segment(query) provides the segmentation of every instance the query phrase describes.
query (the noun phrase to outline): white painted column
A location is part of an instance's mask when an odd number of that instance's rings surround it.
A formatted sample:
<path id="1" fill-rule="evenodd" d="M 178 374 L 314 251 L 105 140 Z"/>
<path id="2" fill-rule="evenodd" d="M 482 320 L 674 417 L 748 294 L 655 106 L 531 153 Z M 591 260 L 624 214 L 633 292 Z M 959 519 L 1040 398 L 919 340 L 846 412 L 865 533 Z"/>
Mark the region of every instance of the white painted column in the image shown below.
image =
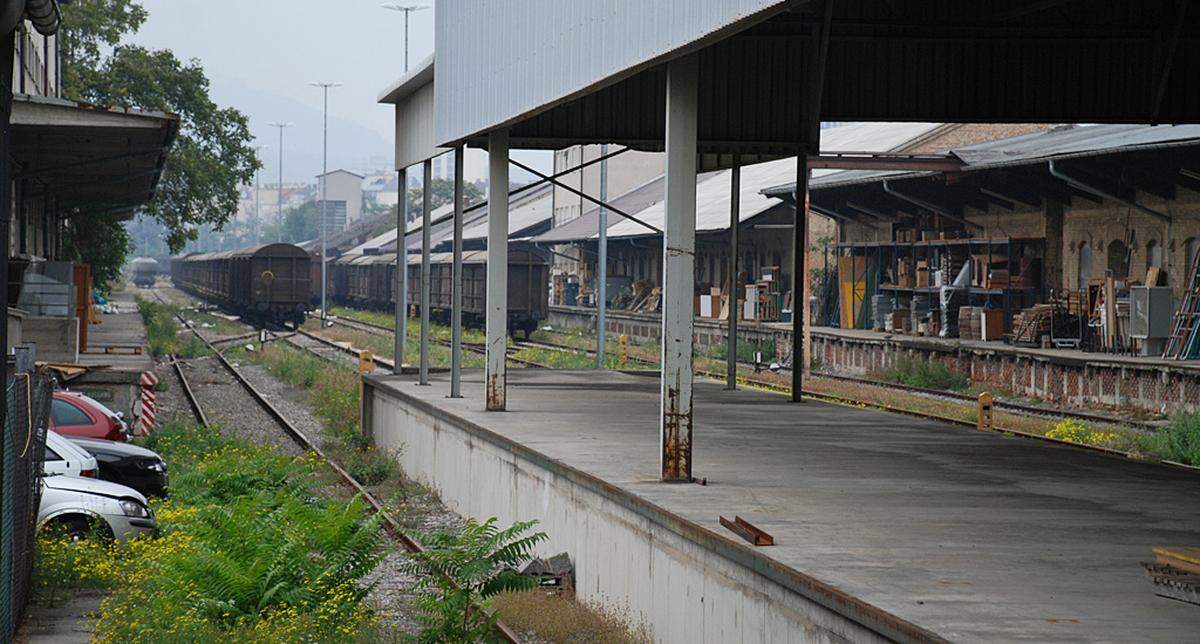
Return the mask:
<path id="1" fill-rule="evenodd" d="M 463 273 L 462 268 L 463 197 L 464 160 L 465 146 L 460 145 L 455 148 L 454 183 L 453 250 L 452 279 L 452 302 L 451 325 L 452 334 L 451 355 L 451 383 L 450 398 L 461 398 L 461 351 L 462 329 L 462 295 Z"/>
<path id="2" fill-rule="evenodd" d="M 423 164 L 422 205 L 422 252 L 420 274 L 420 352 L 419 385 L 429 385 L 429 348 L 430 314 L 431 241 L 430 232 L 431 223 L 432 163 L 431 159 L 426 159 Z"/>
<path id="3" fill-rule="evenodd" d="M 395 312 L 394 365 L 393 374 L 401 375 L 404 358 L 407 327 L 407 307 L 408 273 L 406 243 L 406 236 L 408 212 L 407 185 L 407 169 L 400 169 L 399 174 L 399 188 L 400 202 L 398 206 L 398 222 L 396 246 L 397 259 L 395 277 Z"/>
<path id="4" fill-rule="evenodd" d="M 507 297 L 508 275 L 507 267 L 508 245 L 507 236 L 508 232 L 509 138 L 507 130 L 498 130 L 488 134 L 489 179 L 488 188 L 488 220 L 486 318 L 486 367 L 485 376 L 486 410 L 491 411 L 504 411 L 506 406 Z"/>
<path id="5" fill-rule="evenodd" d="M 690 481 L 692 476 L 691 463 L 693 364 L 693 308 L 694 304 L 697 148 L 697 87 L 698 68 L 695 55 L 669 62 L 667 69 L 666 124 L 665 148 L 666 153 L 665 209 L 666 217 L 664 240 L 662 326 L 660 451 L 661 479 L 665 481 Z"/>

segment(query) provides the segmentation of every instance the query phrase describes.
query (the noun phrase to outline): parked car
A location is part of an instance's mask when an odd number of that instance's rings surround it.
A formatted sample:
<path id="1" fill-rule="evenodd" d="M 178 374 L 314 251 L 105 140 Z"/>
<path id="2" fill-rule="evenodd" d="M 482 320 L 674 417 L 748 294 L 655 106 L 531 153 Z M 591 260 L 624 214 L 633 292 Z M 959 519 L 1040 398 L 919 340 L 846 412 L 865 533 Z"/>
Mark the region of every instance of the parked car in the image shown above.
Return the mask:
<path id="1" fill-rule="evenodd" d="M 52 475 L 41 478 L 42 492 L 38 520 L 39 529 L 58 529 L 75 538 L 84 539 L 98 532 L 104 537 L 109 537 L 122 542 L 141 534 L 154 534 L 157 530 L 156 517 L 142 494 L 134 489 L 107 481 L 64 475 Z"/>
<path id="2" fill-rule="evenodd" d="M 167 493 L 168 477 L 165 462 L 157 453 L 133 444 L 106 440 L 72 437 L 69 442 L 93 456 L 99 467 L 99 478 L 133 488 L 148 497 L 165 497 Z"/>
<path id="3" fill-rule="evenodd" d="M 113 412 L 97 401 L 79 392 L 60 390 L 53 393 L 50 428 L 64 435 L 119 441 L 128 441 L 127 426 L 121 413 Z"/>
<path id="4" fill-rule="evenodd" d="M 43 468 L 44 473 L 48 475 L 64 475 L 97 478 L 98 460 L 91 453 L 53 431 L 47 431 Z"/>

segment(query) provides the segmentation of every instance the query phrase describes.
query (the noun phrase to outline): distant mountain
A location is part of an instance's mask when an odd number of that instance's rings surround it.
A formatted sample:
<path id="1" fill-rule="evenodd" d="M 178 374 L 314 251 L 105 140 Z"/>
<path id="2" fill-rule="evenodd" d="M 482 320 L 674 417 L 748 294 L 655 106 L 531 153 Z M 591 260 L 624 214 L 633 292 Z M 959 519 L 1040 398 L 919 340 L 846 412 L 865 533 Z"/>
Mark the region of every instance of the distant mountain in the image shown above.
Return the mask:
<path id="1" fill-rule="evenodd" d="M 213 97 L 219 105 L 236 107 L 249 116 L 251 131 L 260 144 L 270 146 L 261 154 L 264 165 L 261 178 L 264 183 L 277 181 L 279 151 L 278 146 L 279 131 L 267 123 L 283 121 L 296 124 L 284 130 L 284 182 L 312 182 L 322 170 L 322 111 L 290 98 L 256 89 L 236 79 L 223 78 L 222 82 L 213 86 Z M 350 120 L 336 118 L 336 110 L 331 110 L 329 125 L 329 168 L 365 169 L 377 167 L 381 159 L 389 166 L 394 153 L 390 132 L 385 134 Z"/>

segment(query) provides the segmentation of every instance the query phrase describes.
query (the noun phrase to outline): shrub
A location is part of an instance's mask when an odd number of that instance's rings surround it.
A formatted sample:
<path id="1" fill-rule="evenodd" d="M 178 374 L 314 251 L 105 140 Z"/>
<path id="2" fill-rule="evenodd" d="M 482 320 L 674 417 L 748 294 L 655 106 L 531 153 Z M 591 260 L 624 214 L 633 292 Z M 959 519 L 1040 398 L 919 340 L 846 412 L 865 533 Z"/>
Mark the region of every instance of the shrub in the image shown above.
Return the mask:
<path id="1" fill-rule="evenodd" d="M 526 534 L 537 522 L 518 522 L 503 530 L 498 529 L 494 516 L 481 524 L 472 519 L 457 533 L 442 531 L 427 536 L 425 542 L 427 550 L 413 554 L 405 566 L 406 571 L 418 577 L 417 583 L 419 618 L 425 627 L 418 638 L 423 642 L 444 642 L 467 643 L 493 640 L 496 617 L 477 608 L 485 601 L 505 592 L 531 590 L 536 584 L 536 579 L 519 575 L 515 568 L 528 559 L 534 546 L 546 538 L 545 532 Z"/>
<path id="2" fill-rule="evenodd" d="M 1173 416 L 1168 426 L 1143 439 L 1140 446 L 1144 449 L 1166 460 L 1171 460 L 1194 466 L 1200 466 L 1200 412 L 1180 412 Z"/>
<path id="3" fill-rule="evenodd" d="M 883 374 L 883 379 L 909 386 L 922 388 L 960 391 L 969 388 L 970 382 L 966 377 L 953 372 L 941 362 L 921 360 L 906 355 L 898 358 L 893 367 Z"/>

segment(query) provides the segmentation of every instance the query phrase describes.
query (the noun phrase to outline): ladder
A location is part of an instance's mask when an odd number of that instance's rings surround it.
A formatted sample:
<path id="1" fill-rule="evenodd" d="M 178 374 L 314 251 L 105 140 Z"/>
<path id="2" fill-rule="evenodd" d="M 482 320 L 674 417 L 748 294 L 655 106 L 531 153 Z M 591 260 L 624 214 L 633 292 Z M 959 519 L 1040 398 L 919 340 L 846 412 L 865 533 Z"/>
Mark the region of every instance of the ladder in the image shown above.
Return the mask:
<path id="1" fill-rule="evenodd" d="M 1197 252 L 1192 262 L 1183 301 L 1175 315 L 1172 332 L 1163 355 L 1164 358 L 1180 360 L 1200 358 L 1200 252 Z"/>

